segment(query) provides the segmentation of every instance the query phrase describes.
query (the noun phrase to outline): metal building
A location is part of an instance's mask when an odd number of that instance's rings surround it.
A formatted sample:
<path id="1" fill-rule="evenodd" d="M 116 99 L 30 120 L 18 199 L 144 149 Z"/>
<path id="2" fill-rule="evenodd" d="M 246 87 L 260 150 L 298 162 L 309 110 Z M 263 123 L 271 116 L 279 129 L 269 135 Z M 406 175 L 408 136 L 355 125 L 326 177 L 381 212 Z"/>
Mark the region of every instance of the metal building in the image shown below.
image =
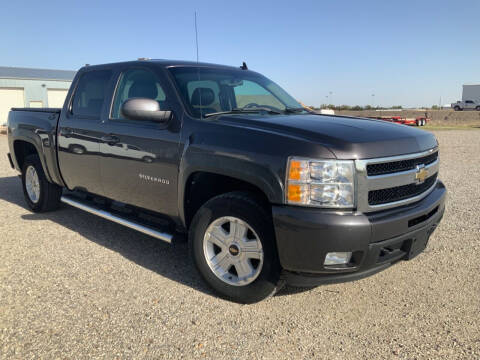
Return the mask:
<path id="1" fill-rule="evenodd" d="M 74 71 L 40 69 L 9 67 L 0 67 L 0 125 L 6 123 L 10 108 L 15 107 L 62 107 L 68 90 L 76 72 Z"/>

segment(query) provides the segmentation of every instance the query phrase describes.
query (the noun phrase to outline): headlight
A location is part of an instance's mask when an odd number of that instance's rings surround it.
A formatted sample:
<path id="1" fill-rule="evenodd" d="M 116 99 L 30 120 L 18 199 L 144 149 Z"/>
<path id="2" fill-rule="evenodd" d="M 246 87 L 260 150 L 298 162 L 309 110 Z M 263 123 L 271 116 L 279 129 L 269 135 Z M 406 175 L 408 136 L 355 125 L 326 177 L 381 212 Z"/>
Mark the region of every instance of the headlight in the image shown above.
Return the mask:
<path id="1" fill-rule="evenodd" d="M 319 160 L 291 157 L 288 161 L 287 171 L 286 198 L 287 203 L 291 204 L 313 206 L 331 208 L 350 208 L 354 207 L 355 200 L 354 187 L 354 162 L 350 160 Z"/>

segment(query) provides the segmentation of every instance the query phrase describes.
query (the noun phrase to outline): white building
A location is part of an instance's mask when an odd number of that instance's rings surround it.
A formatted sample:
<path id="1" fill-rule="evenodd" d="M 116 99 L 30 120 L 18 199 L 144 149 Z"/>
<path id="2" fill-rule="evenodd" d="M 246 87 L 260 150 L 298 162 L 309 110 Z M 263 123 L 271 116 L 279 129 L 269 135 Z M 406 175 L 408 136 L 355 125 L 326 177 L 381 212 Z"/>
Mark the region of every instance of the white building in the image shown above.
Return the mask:
<path id="1" fill-rule="evenodd" d="M 62 107 L 65 98 L 71 83 L 75 75 L 76 71 L 54 70 L 25 68 L 9 67 L 0 67 L 0 125 L 6 123 L 10 108 L 15 107 Z"/>
<path id="2" fill-rule="evenodd" d="M 464 85 L 463 86 L 462 97 L 462 101 L 471 100 L 476 101 L 474 102 L 480 103 L 480 84 L 466 84 Z"/>

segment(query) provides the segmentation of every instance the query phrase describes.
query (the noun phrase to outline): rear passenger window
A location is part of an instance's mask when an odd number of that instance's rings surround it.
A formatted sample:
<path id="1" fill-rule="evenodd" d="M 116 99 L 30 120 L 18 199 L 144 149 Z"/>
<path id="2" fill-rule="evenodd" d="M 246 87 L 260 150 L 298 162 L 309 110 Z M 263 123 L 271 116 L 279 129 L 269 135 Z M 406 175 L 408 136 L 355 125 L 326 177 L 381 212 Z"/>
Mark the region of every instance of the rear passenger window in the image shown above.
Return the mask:
<path id="1" fill-rule="evenodd" d="M 111 70 L 95 70 L 84 73 L 81 77 L 74 95 L 72 109 L 72 113 L 77 116 L 96 117 L 100 117 L 101 111 L 106 95 L 107 86 L 112 74 Z"/>

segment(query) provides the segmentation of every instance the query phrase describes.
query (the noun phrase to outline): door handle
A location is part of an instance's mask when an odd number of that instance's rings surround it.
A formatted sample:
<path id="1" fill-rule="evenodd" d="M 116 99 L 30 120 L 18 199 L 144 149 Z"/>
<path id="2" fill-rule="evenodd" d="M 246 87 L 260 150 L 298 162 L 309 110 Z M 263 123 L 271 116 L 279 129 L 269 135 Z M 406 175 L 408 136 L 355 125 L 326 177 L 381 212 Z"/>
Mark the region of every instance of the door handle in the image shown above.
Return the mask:
<path id="1" fill-rule="evenodd" d="M 102 137 L 101 140 L 109 145 L 113 145 L 119 142 L 120 142 L 120 140 L 117 136 L 109 134 Z"/>

